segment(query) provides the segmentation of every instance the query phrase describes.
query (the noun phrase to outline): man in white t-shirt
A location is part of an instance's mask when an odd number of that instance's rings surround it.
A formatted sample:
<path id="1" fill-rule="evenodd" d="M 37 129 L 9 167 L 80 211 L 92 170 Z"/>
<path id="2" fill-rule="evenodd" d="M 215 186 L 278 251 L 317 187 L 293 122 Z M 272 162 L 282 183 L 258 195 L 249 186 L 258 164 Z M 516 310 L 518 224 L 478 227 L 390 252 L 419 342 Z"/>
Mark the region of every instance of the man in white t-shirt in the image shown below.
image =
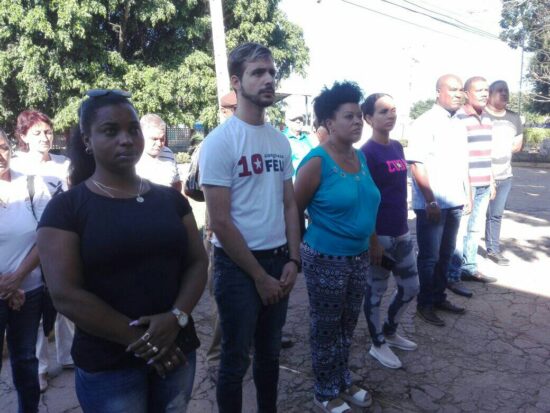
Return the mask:
<path id="1" fill-rule="evenodd" d="M 487 257 L 497 264 L 503 266 L 509 265 L 510 261 L 502 254 L 500 246 L 500 234 L 503 214 L 508 196 L 512 186 L 512 154 L 520 151 L 523 143 L 523 125 L 519 115 L 507 108 L 510 96 L 508 86 L 505 81 L 499 80 L 492 83 L 489 87 L 489 96 L 485 112 L 491 118 L 493 125 L 492 170 L 496 187 L 496 196 L 490 202 L 487 211 L 485 234 Z"/>
<path id="2" fill-rule="evenodd" d="M 275 97 L 275 68 L 270 50 L 258 44 L 247 43 L 237 47 L 230 53 L 228 65 L 232 89 L 236 91 L 238 104 L 235 115 L 211 132 L 202 145 L 199 162 L 200 178 L 214 235 L 214 292 L 218 306 L 222 335 L 222 350 L 217 387 L 217 400 L 220 413 L 242 411 L 242 381 L 248 367 L 250 345 L 254 340 L 254 355 L 253 374 L 257 392 L 258 412 L 276 412 L 281 331 L 285 321 L 289 293 L 293 287 L 300 264 L 299 253 L 299 224 L 292 183 L 291 148 L 285 136 L 265 122 L 265 108 L 273 104 Z"/>
<path id="3" fill-rule="evenodd" d="M 174 154 L 169 148 L 165 146 L 166 138 L 166 124 L 161 117 L 155 114 L 146 114 L 139 120 L 144 138 L 144 150 L 142 156 L 136 166 L 136 171 L 138 175 L 154 183 L 165 186 L 171 186 L 181 193 L 182 185 Z"/>

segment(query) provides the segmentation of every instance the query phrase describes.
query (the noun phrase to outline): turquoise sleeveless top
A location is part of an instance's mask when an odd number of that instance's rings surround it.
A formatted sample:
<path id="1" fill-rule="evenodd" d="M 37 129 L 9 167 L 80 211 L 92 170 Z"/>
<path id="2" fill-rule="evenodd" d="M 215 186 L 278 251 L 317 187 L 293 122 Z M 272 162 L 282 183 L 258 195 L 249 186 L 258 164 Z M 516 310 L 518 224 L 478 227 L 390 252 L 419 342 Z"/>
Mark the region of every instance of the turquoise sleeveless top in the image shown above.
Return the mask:
<path id="1" fill-rule="evenodd" d="M 380 199 L 380 193 L 371 176 L 362 151 L 356 150 L 361 166 L 360 171 L 354 174 L 344 171 L 320 145 L 309 152 L 299 165 L 298 170 L 312 158 L 317 157 L 321 158 L 321 178 L 319 186 L 307 208 L 311 220 L 304 237 L 304 242 L 320 253 L 337 256 L 348 256 L 359 255 L 368 249 L 370 237 L 375 229 L 376 218 Z"/>

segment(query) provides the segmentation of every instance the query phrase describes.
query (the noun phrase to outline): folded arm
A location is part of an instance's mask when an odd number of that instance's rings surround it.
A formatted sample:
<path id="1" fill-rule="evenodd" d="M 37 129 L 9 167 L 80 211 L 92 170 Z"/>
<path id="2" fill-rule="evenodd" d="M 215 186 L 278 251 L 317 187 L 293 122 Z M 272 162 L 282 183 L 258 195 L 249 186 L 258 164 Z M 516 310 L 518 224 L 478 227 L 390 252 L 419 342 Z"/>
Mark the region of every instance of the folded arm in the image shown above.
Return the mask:
<path id="1" fill-rule="evenodd" d="M 84 289 L 84 282 L 82 270 L 82 262 L 80 258 L 80 242 L 79 237 L 76 233 L 49 227 L 43 227 L 38 230 L 38 250 L 47 284 L 56 309 L 70 319 L 83 330 L 92 335 L 127 346 L 136 340 L 142 335 L 144 330 L 129 326 L 131 319 L 117 311 L 97 296 Z"/>

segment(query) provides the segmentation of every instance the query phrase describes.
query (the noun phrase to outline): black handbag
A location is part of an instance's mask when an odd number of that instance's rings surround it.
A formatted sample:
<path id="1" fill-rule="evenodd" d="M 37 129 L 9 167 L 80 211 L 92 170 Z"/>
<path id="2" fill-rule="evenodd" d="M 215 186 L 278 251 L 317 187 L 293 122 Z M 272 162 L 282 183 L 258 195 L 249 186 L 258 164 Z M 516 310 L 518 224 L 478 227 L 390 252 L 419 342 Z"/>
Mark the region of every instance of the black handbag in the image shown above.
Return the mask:
<path id="1" fill-rule="evenodd" d="M 42 311 L 43 329 L 44 335 L 48 337 L 54 326 L 57 314 L 57 310 L 55 308 L 48 289 L 44 277 L 41 266 L 40 268 L 44 285 L 44 290 Z M 27 187 L 29 195 L 30 201 L 31 210 L 36 221 L 38 222 L 34 207 L 33 200 L 35 192 L 35 188 L 34 183 L 35 176 L 29 175 L 27 178 Z"/>
<path id="2" fill-rule="evenodd" d="M 203 202 L 205 201 L 204 193 L 202 191 L 199 184 L 199 156 L 201 145 L 199 145 L 192 154 L 190 166 L 188 175 L 185 181 L 184 187 L 184 191 L 185 195 L 192 199 L 196 201 Z"/>

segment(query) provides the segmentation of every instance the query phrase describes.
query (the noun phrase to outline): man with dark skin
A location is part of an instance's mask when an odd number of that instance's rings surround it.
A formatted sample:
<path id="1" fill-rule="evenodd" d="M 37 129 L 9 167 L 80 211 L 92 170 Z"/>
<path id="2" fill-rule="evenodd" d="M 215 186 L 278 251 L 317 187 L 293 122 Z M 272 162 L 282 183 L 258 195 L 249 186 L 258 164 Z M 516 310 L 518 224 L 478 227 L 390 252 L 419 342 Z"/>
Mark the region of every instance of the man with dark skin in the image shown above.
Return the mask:
<path id="1" fill-rule="evenodd" d="M 466 138 L 465 129 L 454 116 L 462 104 L 463 98 L 463 83 L 457 76 L 449 74 L 439 78 L 436 85 L 437 98 L 434 107 L 414 121 L 410 135 L 408 158 L 413 178 L 413 208 L 417 218 L 417 239 L 419 251 L 417 262 L 420 284 L 420 292 L 417 298 L 417 315 L 426 322 L 443 327 L 446 323 L 435 313 L 434 309 L 457 314 L 463 313 L 465 309 L 454 305 L 446 299 L 445 292 L 448 266 L 456 243 L 456 237 L 463 209 L 469 214 L 468 173 Z"/>

